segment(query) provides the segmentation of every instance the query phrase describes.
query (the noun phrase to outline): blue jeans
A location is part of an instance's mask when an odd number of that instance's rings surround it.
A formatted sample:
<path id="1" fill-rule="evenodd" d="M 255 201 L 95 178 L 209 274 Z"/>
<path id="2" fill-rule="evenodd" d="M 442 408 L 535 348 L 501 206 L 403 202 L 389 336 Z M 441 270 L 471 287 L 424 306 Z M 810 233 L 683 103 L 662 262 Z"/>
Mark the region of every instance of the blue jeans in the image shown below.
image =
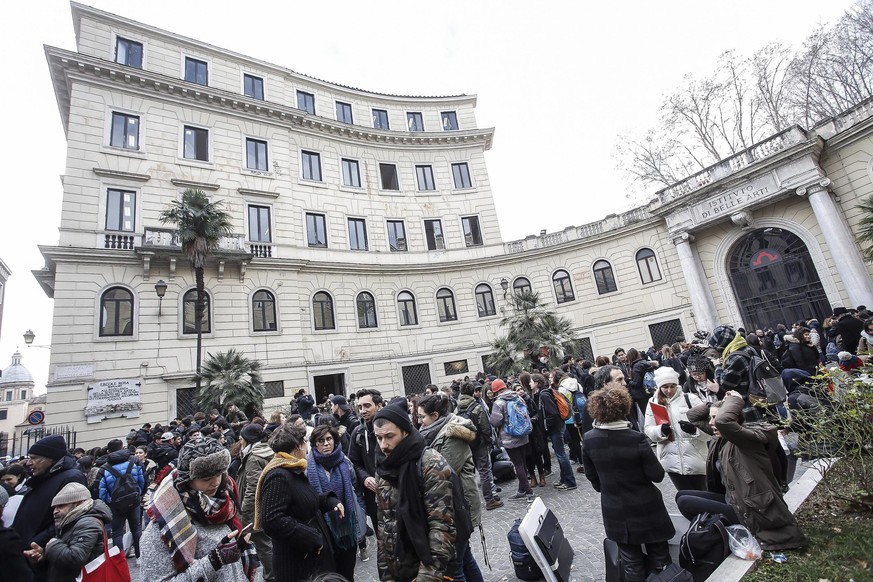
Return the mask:
<path id="1" fill-rule="evenodd" d="M 458 566 L 457 572 L 452 582 L 484 582 L 480 569 L 473 555 L 469 545 L 469 540 L 457 548 Z"/>
<path id="2" fill-rule="evenodd" d="M 570 486 L 576 486 L 576 480 L 564 446 L 563 433 L 563 426 L 562 429 L 550 435 L 549 436 L 554 452 L 559 464 L 560 470 L 560 483 Z"/>
<path id="3" fill-rule="evenodd" d="M 125 531 L 125 523 L 126 521 L 133 538 L 133 542 L 136 558 L 140 557 L 139 541 L 141 536 L 142 529 L 141 520 L 141 507 L 138 505 L 125 513 L 118 513 L 112 510 L 112 516 L 110 528 L 113 542 L 120 550 L 124 550 L 123 545 L 123 539 Z"/>

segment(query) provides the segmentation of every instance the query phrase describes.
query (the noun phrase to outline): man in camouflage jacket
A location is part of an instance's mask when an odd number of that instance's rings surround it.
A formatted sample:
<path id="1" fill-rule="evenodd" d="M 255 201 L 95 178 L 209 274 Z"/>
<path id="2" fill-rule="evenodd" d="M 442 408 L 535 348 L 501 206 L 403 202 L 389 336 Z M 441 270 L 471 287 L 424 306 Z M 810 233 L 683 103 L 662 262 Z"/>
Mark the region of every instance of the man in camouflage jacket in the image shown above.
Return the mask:
<path id="1" fill-rule="evenodd" d="M 380 450 L 377 454 L 378 556 L 379 579 L 384 582 L 439 582 L 452 578 L 456 569 L 455 556 L 456 531 L 450 466 L 438 451 L 425 448 L 423 437 L 413 428 L 404 403 L 387 405 L 375 415 L 374 430 Z"/>

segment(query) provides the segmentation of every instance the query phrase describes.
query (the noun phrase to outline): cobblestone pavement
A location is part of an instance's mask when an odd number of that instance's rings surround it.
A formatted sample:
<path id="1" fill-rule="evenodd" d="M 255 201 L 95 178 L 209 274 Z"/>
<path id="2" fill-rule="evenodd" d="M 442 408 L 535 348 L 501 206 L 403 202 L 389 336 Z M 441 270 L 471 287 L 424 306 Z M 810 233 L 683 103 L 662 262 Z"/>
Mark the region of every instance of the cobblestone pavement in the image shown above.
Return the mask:
<path id="1" fill-rule="evenodd" d="M 603 580 L 604 568 L 602 553 L 602 542 L 605 537 L 600 510 L 600 497 L 583 475 L 577 473 L 577 490 L 559 493 L 551 484 L 557 481 L 557 473 L 547 479 L 548 487 L 534 489 L 536 495 L 542 497 L 545 505 L 557 515 L 573 547 L 575 554 L 571 574 L 571 582 L 590 582 Z M 516 490 L 515 480 L 499 483 L 503 490 L 500 495 L 505 501 L 504 507 L 485 512 L 483 504 L 482 520 L 491 570 L 485 564 L 483 550 L 478 530 L 471 539 L 471 547 L 486 581 L 500 582 L 517 580 L 511 563 L 506 535 L 516 519 L 523 517 L 527 510 L 527 502 L 506 501 Z M 370 537 L 370 559 L 367 563 L 358 561 L 354 582 L 378 582 L 376 563 L 375 538 Z M 675 490 L 667 477 L 658 485 L 663 494 L 668 513 L 678 513 L 674 502 Z M 132 580 L 137 581 L 140 577 L 134 561 L 130 560 Z M 802 463 L 798 468 L 795 478 L 799 477 L 806 468 Z M 557 467 L 557 463 L 553 458 L 553 467 Z"/>

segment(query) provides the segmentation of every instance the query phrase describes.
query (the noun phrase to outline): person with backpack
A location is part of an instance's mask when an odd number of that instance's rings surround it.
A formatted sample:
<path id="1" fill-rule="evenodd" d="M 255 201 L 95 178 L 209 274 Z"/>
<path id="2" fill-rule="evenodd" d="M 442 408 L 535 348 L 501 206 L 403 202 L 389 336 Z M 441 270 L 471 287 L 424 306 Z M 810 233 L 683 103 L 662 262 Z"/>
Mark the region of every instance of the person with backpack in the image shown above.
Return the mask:
<path id="1" fill-rule="evenodd" d="M 529 441 L 529 436 L 532 431 L 532 425 L 529 414 L 523 400 L 509 388 L 502 379 L 498 378 L 491 382 L 491 391 L 495 398 L 489 418 L 490 423 L 498 432 L 498 444 L 504 448 L 512 461 L 518 481 L 518 491 L 508 500 L 517 501 L 525 500 L 532 503 L 534 494 L 529 481 L 525 461 L 525 449 Z"/>
<path id="2" fill-rule="evenodd" d="M 120 440 L 114 439 L 108 443 L 107 448 L 110 451 L 99 482 L 99 498 L 110 508 L 112 515 L 110 526 L 112 540 L 115 546 L 123 550 L 123 541 L 126 522 L 133 538 L 133 545 L 136 558 L 140 558 L 140 547 L 139 543 L 142 531 L 141 510 L 141 502 L 145 487 L 145 483 L 142 468 L 136 461 L 136 457 L 124 448 Z"/>
<path id="3" fill-rule="evenodd" d="M 634 403 L 638 408 L 641 414 L 645 414 L 648 401 L 654 391 L 655 387 L 653 383 L 647 384 L 647 378 L 651 378 L 648 374 L 652 373 L 658 368 L 659 364 L 657 361 L 651 361 L 644 359 L 637 349 L 631 347 L 627 352 L 627 357 L 629 372 L 627 386 Z"/>
<path id="4" fill-rule="evenodd" d="M 581 446 L 582 434 L 577 428 L 577 421 L 581 421 L 581 411 L 585 405 L 583 401 L 585 397 L 581 386 L 575 378 L 565 372 L 562 366 L 562 370 L 555 370 L 552 374 L 553 386 L 557 387 L 558 393 L 566 399 L 570 406 L 570 415 L 565 421 L 565 431 L 564 438 L 568 444 L 570 460 L 578 464 L 576 471 L 582 473 L 584 469 L 581 464 Z"/>
<path id="5" fill-rule="evenodd" d="M 708 340 L 709 346 L 721 352 L 720 365 L 716 366 L 715 380 L 725 392 L 733 390 L 739 393 L 748 400 L 748 395 L 750 387 L 750 367 L 752 357 L 757 355 L 753 348 L 748 346 L 743 336 L 739 334 L 730 325 L 722 325 L 715 328 Z"/>
<path id="6" fill-rule="evenodd" d="M 461 482 L 473 529 L 481 525 L 481 502 L 475 480 L 476 470 L 470 446 L 476 437 L 476 429 L 471 421 L 450 412 L 450 400 L 439 395 L 432 395 L 422 399 L 418 404 L 417 413 L 421 426 L 420 433 L 424 438 L 426 446 L 439 452 L 458 476 Z M 467 541 L 457 544 L 458 569 L 454 578 L 474 582 L 483 582 L 482 574 Z"/>
<path id="7" fill-rule="evenodd" d="M 539 487 L 546 487 L 546 477 L 552 474 L 551 467 L 551 455 L 549 451 L 549 440 L 546 435 L 540 404 L 539 391 L 544 387 L 532 379 L 532 374 L 523 371 L 519 376 L 522 387 L 530 397 L 526 402 L 532 420 L 533 428 L 530 438 L 530 445 L 532 458 L 528 465 L 528 471 L 531 476 L 532 487 L 536 479 L 535 470 L 539 472 Z"/>
<path id="8" fill-rule="evenodd" d="M 474 397 L 475 388 L 473 384 L 467 382 L 462 385 L 457 407 L 457 415 L 470 420 L 476 429 L 476 435 L 470 447 L 474 463 L 479 474 L 481 489 L 485 504 L 486 510 L 491 510 L 504 506 L 503 502 L 494 494 L 492 464 L 490 454 L 490 450 L 493 444 L 493 434 L 489 419 L 489 413 L 482 402 Z"/>
<path id="9" fill-rule="evenodd" d="M 564 444 L 565 421 L 572 416 L 569 403 L 555 388 L 549 386 L 544 376 L 540 374 L 531 374 L 531 384 L 536 384 L 539 396 L 540 412 L 547 437 L 551 442 L 560 470 L 560 479 L 554 487 L 562 491 L 577 489 L 577 483 Z"/>
<path id="10" fill-rule="evenodd" d="M 456 571 L 456 543 L 461 532 L 455 523 L 461 519 L 456 515 L 451 467 L 440 453 L 426 446 L 424 437 L 412 427 L 404 398 L 381 408 L 374 418 L 374 430 L 381 452 L 377 459 L 377 502 L 379 509 L 379 526 L 377 530 L 379 579 L 397 582 L 434 582 L 453 578 Z"/>

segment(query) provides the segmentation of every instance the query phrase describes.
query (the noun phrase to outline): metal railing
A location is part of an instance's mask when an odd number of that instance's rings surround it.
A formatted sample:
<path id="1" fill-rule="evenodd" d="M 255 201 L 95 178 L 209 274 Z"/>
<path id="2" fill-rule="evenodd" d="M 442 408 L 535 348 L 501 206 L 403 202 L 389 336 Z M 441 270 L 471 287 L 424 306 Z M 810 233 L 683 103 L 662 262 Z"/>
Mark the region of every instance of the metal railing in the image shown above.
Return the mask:
<path id="1" fill-rule="evenodd" d="M 18 457 L 26 455 L 31 446 L 41 439 L 51 435 L 59 435 L 63 437 L 69 451 L 77 447 L 77 431 L 71 426 L 35 426 L 20 429 L 12 433 L 0 432 L 0 457 Z"/>

